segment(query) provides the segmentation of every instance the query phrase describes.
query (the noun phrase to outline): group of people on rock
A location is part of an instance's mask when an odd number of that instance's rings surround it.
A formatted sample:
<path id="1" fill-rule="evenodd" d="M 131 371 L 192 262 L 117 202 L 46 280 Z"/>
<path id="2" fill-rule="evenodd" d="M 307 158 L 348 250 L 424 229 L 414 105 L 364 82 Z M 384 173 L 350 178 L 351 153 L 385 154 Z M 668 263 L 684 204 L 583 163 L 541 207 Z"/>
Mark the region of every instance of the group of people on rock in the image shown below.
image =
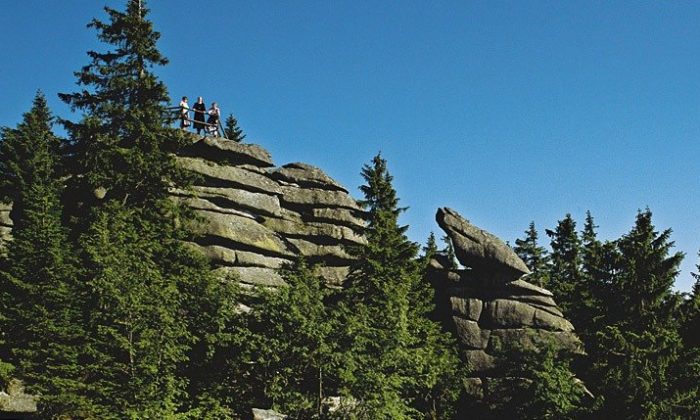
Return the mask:
<path id="1" fill-rule="evenodd" d="M 216 102 L 212 102 L 211 106 L 207 111 L 203 98 L 200 96 L 195 104 L 190 109 L 187 96 L 183 96 L 179 106 L 179 111 L 180 125 L 181 129 L 186 130 L 191 124 L 190 111 L 194 112 L 194 128 L 199 136 L 203 129 L 206 136 L 208 134 L 219 136 L 219 132 L 220 110 Z M 209 116 L 208 117 L 205 124 L 205 116 Z"/>

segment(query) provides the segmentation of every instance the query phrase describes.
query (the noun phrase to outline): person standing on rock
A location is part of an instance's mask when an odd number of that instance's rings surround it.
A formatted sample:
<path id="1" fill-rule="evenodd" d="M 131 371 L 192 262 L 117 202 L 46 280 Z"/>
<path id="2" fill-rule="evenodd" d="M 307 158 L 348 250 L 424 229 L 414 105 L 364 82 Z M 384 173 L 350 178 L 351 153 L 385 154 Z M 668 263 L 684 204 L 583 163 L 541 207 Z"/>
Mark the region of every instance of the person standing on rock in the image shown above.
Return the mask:
<path id="1" fill-rule="evenodd" d="M 200 135 L 201 131 L 206 128 L 205 124 L 206 106 L 204 102 L 202 97 L 200 96 L 197 101 L 193 106 L 194 114 L 194 129 L 196 130 L 198 135 Z"/>
<path id="2" fill-rule="evenodd" d="M 189 116 L 189 111 L 188 98 L 184 95 L 179 105 L 180 109 L 180 128 L 184 130 L 190 125 Z"/>
<path id="3" fill-rule="evenodd" d="M 213 102 L 208 112 L 209 117 L 207 123 L 209 124 L 208 129 L 212 135 L 219 136 L 219 129 L 218 129 L 220 114 L 220 110 L 216 102 Z"/>

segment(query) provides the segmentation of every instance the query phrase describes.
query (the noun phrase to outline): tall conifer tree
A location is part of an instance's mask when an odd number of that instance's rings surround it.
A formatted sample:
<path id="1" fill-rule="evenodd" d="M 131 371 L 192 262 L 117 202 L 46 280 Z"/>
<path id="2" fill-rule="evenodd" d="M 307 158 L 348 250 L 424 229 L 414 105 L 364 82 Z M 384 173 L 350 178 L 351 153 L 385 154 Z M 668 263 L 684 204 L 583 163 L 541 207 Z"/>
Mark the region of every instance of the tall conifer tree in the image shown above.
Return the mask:
<path id="1" fill-rule="evenodd" d="M 139 205 L 164 198 L 170 183 L 178 181 L 183 173 L 175 164 L 172 156 L 168 154 L 182 138 L 178 130 L 170 129 L 163 124 L 169 99 L 166 87 L 153 72 L 155 67 L 167 64 L 167 59 L 161 55 L 156 43 L 160 36 L 147 18 L 146 0 L 128 0 L 125 12 L 106 7 L 109 23 L 94 18 L 88 26 L 97 30 L 99 40 L 115 48 L 105 52 L 88 51 L 91 62 L 76 73 L 78 84 L 85 88 L 78 92 L 58 95 L 74 109 L 84 112 L 84 118 L 78 123 L 63 120 L 74 142 L 75 170 L 80 176 L 73 181 L 83 183 L 84 190 L 90 192 L 97 188 L 105 188 L 107 199 L 115 199 L 127 204 Z"/>
<path id="2" fill-rule="evenodd" d="M 532 273 L 528 278 L 528 281 L 542 287 L 547 287 L 549 280 L 549 265 L 550 258 L 546 249 L 538 245 L 538 234 L 533 220 L 525 232 L 525 239 L 516 239 L 514 250 L 519 257 L 524 261 Z"/>
<path id="3" fill-rule="evenodd" d="M 165 107 L 169 99 L 165 87 L 152 70 L 167 63 L 155 45 L 159 37 L 148 18 L 145 0 L 128 0 L 125 12 L 105 7 L 109 21 L 93 20 L 88 26 L 97 29 L 98 39 L 113 48 L 105 52 L 89 51 L 91 62 L 76 73 L 83 91 L 59 96 L 73 108 L 84 112 L 81 122 L 65 122 L 73 140 L 72 192 L 82 204 L 76 225 L 85 268 L 83 292 L 91 304 L 85 307 L 88 342 L 84 349 L 85 381 L 91 389 L 88 396 L 95 406 L 92 416 L 103 417 L 164 418 L 193 407 L 198 396 L 184 398 L 188 379 L 184 377 L 195 343 L 207 342 L 223 331 L 228 310 L 217 314 L 221 300 L 234 299 L 209 275 L 207 263 L 180 244 L 188 235 L 189 218 L 185 208 L 174 204 L 167 198 L 170 185 L 186 187 L 183 173 L 170 154 L 184 138 L 180 131 L 165 126 Z"/>
<path id="4" fill-rule="evenodd" d="M 225 119 L 225 125 L 224 129 L 225 133 L 227 139 L 240 143 L 244 140 L 246 136 L 238 125 L 237 119 L 231 114 Z"/>
<path id="5" fill-rule="evenodd" d="M 365 198 L 361 203 L 366 209 L 366 230 L 367 244 L 358 250 L 357 263 L 353 266 L 348 280 L 349 284 L 342 307 L 349 359 L 340 374 L 351 395 L 359 400 L 358 415 L 370 418 L 412 418 L 421 415 L 433 418 L 442 417 L 452 395 L 449 381 L 455 377 L 456 361 L 450 347 L 451 341 L 427 315 L 432 309 L 432 291 L 422 277 L 420 265 L 416 259 L 418 246 L 404 236 L 408 226 L 399 226 L 398 217 L 405 209 L 398 206 L 398 200 L 384 159 L 378 154 L 369 165 L 363 166 L 362 175 L 367 183 L 360 188 Z"/>
<path id="6" fill-rule="evenodd" d="M 551 263 L 552 267 L 548 287 L 554 294 L 555 298 L 567 317 L 575 303 L 575 290 L 578 284 L 581 280 L 581 244 L 580 239 L 576 230 L 576 223 L 570 214 L 567 214 L 563 220 L 559 221 L 555 230 L 546 230 L 547 235 L 551 238 Z"/>
<path id="7" fill-rule="evenodd" d="M 671 229 L 667 229 L 662 232 L 657 232 L 652 222 L 652 212 L 648 209 L 638 213 L 634 228 L 617 242 L 621 256 L 618 269 L 619 273 L 612 285 L 613 289 L 618 291 L 621 298 L 617 303 L 617 307 L 621 310 L 620 316 L 622 320 L 640 320 L 635 324 L 641 328 L 661 319 L 668 314 L 668 305 L 674 305 L 672 287 L 677 276 L 680 263 L 685 255 L 680 252 L 670 254 L 675 242 L 670 241 Z M 609 321 L 618 321 L 614 319 Z"/>
<path id="8" fill-rule="evenodd" d="M 82 369 L 78 361 L 79 349 L 84 342 L 80 309 L 84 304 L 76 287 L 77 273 L 76 262 L 62 222 L 61 192 L 63 188 L 60 160 L 61 141 L 51 131 L 53 119 L 43 94 L 38 93 L 30 110 L 16 129 L 3 129 L 0 147 L 0 181 L 4 198 L 13 201 L 13 240 L 10 244 L 6 270 L 0 273 L 3 315 L 1 328 L 6 339 L 6 354 L 17 367 L 16 373 L 25 383 L 29 391 L 41 395 L 40 405 L 43 415 L 49 416 L 60 408 L 60 412 L 79 413 L 87 402 L 77 396 L 84 388 L 80 380 Z"/>
<path id="9" fill-rule="evenodd" d="M 658 233 L 652 223 L 652 213 L 648 209 L 638 213 L 635 225 L 630 232 L 617 241 L 620 257 L 610 287 L 610 296 L 614 296 L 614 302 L 609 302 L 603 328 L 599 333 L 594 370 L 598 378 L 594 385 L 606 396 L 600 415 L 609 418 L 615 416 L 626 418 L 678 418 L 679 414 L 691 408 L 678 403 L 689 400 L 688 391 L 697 394 L 697 390 L 687 389 L 680 392 L 675 383 L 679 380 L 682 346 L 677 316 L 680 303 L 678 295 L 671 290 L 684 254 L 670 252 L 674 244 L 670 241 L 671 229 Z"/>
<path id="10" fill-rule="evenodd" d="M 330 334 L 334 327 L 333 319 L 324 301 L 328 291 L 314 268 L 308 266 L 304 260 L 299 260 L 294 266 L 282 270 L 281 274 L 287 284 L 274 291 L 260 290 L 259 301 L 248 315 L 250 336 L 246 340 L 243 352 L 250 370 L 247 374 L 259 391 L 249 398 L 249 404 L 255 403 L 257 407 L 269 406 L 278 411 L 296 418 L 311 418 L 321 413 L 328 388 L 337 383 L 329 374 L 333 369 L 333 358 L 338 354 Z"/>

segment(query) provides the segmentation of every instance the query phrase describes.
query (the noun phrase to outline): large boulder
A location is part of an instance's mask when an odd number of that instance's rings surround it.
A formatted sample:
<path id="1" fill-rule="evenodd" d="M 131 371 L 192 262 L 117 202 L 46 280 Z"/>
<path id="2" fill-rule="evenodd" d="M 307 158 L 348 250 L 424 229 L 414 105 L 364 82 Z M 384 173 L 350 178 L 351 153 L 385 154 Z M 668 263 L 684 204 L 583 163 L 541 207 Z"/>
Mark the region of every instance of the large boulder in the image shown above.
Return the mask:
<path id="1" fill-rule="evenodd" d="M 4 203 L 0 201 L 0 256 L 5 255 L 7 249 L 7 245 L 11 238 L 11 232 L 13 223 L 10 217 L 10 213 L 12 208 L 12 204 L 8 203 Z"/>
<path id="2" fill-rule="evenodd" d="M 234 210 L 246 212 L 252 215 L 258 214 L 276 217 L 281 217 L 282 213 L 279 200 L 277 196 L 243 190 L 234 188 L 214 187 L 195 185 L 189 190 L 172 189 L 171 193 L 183 197 L 191 197 L 200 200 L 189 203 L 190 207 L 207 209 L 211 208 L 226 211 Z"/>
<path id="3" fill-rule="evenodd" d="M 10 213 L 12 209 L 12 203 L 4 203 L 0 201 L 0 226 L 11 227 L 13 223 L 10 217 Z"/>
<path id="4" fill-rule="evenodd" d="M 574 328 L 558 307 L 551 292 L 528 282 L 529 271 L 523 261 L 502 241 L 493 235 L 473 225 L 452 209 L 439 209 L 436 219 L 452 241 L 458 261 L 466 268 L 451 269 L 449 260 L 438 254 L 429 264 L 429 279 L 436 290 L 436 311 L 447 329 L 453 332 L 462 346 L 464 358 L 470 369 L 471 375 L 464 381 L 464 388 L 472 397 L 483 399 L 508 397 L 500 393 L 505 389 L 494 384 L 511 383 L 500 376 L 498 356 L 501 349 L 513 347 L 523 349 L 535 348 L 546 339 L 573 353 L 583 353 L 582 344 L 573 332 Z"/>
<path id="5" fill-rule="evenodd" d="M 217 268 L 214 271 L 215 274 L 225 278 L 231 276 L 235 279 L 244 284 L 256 286 L 277 287 L 284 285 L 285 282 L 278 272 L 277 270 L 260 267 L 254 267 L 226 266 Z"/>
<path id="6" fill-rule="evenodd" d="M 265 409 L 253 408 L 252 410 L 253 420 L 283 420 L 288 418 L 288 416 L 277 412 L 273 410 L 269 409 Z"/>
<path id="7" fill-rule="evenodd" d="M 16 379 L 9 380 L 6 390 L 0 390 L 0 418 L 33 418 L 31 415 L 37 411 L 37 396 L 26 393 L 22 382 Z"/>
<path id="8" fill-rule="evenodd" d="M 448 208 L 439 208 L 436 217 L 439 226 L 446 232 L 453 244 L 457 258 L 464 266 L 472 268 L 476 274 L 505 283 L 515 280 L 531 272 L 525 264 L 510 247 L 497 237 L 473 225 L 453 210 Z"/>

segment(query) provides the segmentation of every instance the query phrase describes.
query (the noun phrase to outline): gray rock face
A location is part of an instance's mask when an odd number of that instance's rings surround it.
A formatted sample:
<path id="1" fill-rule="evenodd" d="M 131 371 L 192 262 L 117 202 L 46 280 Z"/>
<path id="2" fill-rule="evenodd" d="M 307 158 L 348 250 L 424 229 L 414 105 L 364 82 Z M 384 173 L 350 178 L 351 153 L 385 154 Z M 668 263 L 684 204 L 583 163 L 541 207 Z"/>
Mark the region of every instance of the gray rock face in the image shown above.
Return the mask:
<path id="1" fill-rule="evenodd" d="M 267 410 L 263 409 L 253 408 L 252 410 L 253 420 L 283 420 L 288 418 L 288 416 L 269 409 Z"/>
<path id="2" fill-rule="evenodd" d="M 185 153 L 195 156 L 202 157 L 208 160 L 228 165 L 239 165 L 237 166 L 251 165 L 257 167 L 270 167 L 274 166 L 270 154 L 260 146 L 253 144 L 238 143 L 218 137 L 206 137 L 195 142 Z"/>
<path id="3" fill-rule="evenodd" d="M 31 417 L 29 413 L 35 413 L 37 410 L 37 397 L 33 395 L 25 393 L 23 384 L 18 379 L 13 379 L 7 386 L 6 391 L 0 391 L 0 414 L 11 412 L 16 414 L 21 413 L 27 414 L 27 417 Z M 1 417 L 5 419 L 10 417 Z"/>
<path id="4" fill-rule="evenodd" d="M 474 226 L 452 209 L 446 208 L 439 208 L 436 217 L 438 223 L 451 239 L 454 246 L 456 255 L 462 264 L 473 269 L 477 275 L 486 276 L 504 283 L 515 280 L 530 272 L 524 262 L 517 256 L 513 250 L 497 237 Z"/>
<path id="5" fill-rule="evenodd" d="M 279 185 L 274 181 L 268 177 L 261 174 L 234 166 L 219 165 L 219 164 L 199 158 L 187 157 L 177 157 L 177 162 L 183 167 L 205 178 L 204 182 L 206 186 L 225 186 L 246 191 L 257 192 L 274 195 L 279 195 L 281 192 Z"/>
<path id="6" fill-rule="evenodd" d="M 300 163 L 291 163 L 281 167 L 272 172 L 272 177 L 289 183 L 296 184 L 301 187 L 318 188 L 328 190 L 336 190 L 348 193 L 346 189 L 324 173 L 320 169 L 308 164 Z"/>
<path id="7" fill-rule="evenodd" d="M 305 256 L 310 263 L 323 263 L 320 273 L 329 286 L 341 285 L 347 276 L 352 257 L 345 250 L 346 246 L 366 242 L 360 233 L 363 227 L 360 207 L 341 185 L 317 168 L 303 163 L 293 163 L 274 169 L 269 153 L 259 146 L 237 143 L 219 138 L 207 137 L 196 142 L 176 159 L 180 165 L 199 176 L 190 190 L 171 189 L 172 198 L 187 204 L 200 218 L 198 225 L 199 235 L 191 245 L 205 254 L 219 273 L 236 275 L 244 287 L 255 286 L 273 287 L 284 284 L 277 270 L 292 262 L 299 256 Z"/>
<path id="8" fill-rule="evenodd" d="M 6 251 L 7 242 L 11 239 L 11 232 L 13 223 L 10 217 L 10 213 L 12 208 L 12 204 L 4 203 L 0 202 L 0 255 L 4 255 Z"/>
<path id="9" fill-rule="evenodd" d="M 572 353 L 582 353 L 582 344 L 573 332 L 574 328 L 564 317 L 554 300 L 551 292 L 527 282 L 528 268 L 507 245 L 493 235 L 474 226 L 451 209 L 439 209 L 436 217 L 438 222 L 452 240 L 458 260 L 466 269 L 449 270 L 440 257 L 430 262 L 430 279 L 436 290 L 436 303 L 446 327 L 455 333 L 464 350 L 465 361 L 470 367 L 473 376 L 465 381 L 465 391 L 477 398 L 500 398 L 504 396 L 493 386 L 504 382 L 498 376 L 498 349 L 509 344 L 524 349 L 533 348 L 544 339 L 550 339 Z"/>

